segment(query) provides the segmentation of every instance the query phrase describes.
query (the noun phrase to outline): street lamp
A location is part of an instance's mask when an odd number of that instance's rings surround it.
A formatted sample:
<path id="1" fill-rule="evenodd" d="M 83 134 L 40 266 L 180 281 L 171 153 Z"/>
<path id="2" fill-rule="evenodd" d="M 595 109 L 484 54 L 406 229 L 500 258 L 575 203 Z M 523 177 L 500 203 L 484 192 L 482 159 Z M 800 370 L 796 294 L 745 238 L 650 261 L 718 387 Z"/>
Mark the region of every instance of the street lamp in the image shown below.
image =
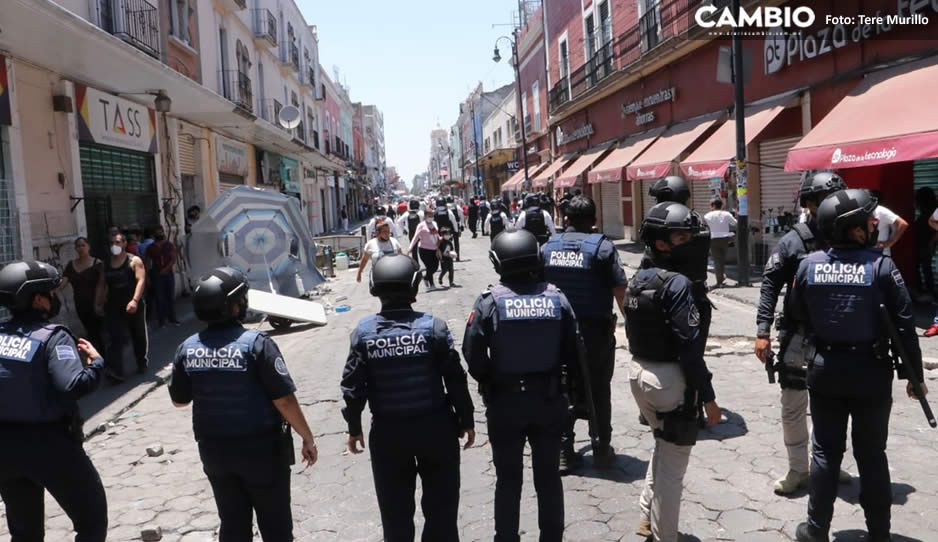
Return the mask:
<path id="1" fill-rule="evenodd" d="M 516 83 L 516 92 L 518 103 L 518 111 L 520 115 L 520 123 L 522 144 L 521 149 L 524 171 L 524 182 L 525 190 L 530 191 L 531 188 L 528 176 L 528 164 L 527 155 L 526 132 L 524 114 L 524 105 L 522 101 L 522 93 L 520 77 L 520 62 L 518 54 L 517 41 L 517 28 L 512 33 L 512 37 L 503 36 L 498 38 L 495 45 L 493 57 L 493 61 L 497 63 L 501 60 L 501 56 L 498 46 L 498 42 L 503 39 L 510 43 L 514 62 L 514 67 Z M 534 97 L 535 101 L 538 98 Z"/>

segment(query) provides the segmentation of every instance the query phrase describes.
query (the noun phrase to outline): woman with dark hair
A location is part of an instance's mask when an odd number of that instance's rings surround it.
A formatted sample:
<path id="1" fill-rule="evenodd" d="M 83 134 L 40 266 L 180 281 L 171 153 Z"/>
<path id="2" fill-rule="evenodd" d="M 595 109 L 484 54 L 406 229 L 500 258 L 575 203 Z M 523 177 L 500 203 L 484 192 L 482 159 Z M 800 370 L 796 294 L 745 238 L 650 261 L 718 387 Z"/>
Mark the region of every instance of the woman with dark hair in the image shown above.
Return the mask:
<path id="1" fill-rule="evenodd" d="M 85 338 L 95 346 L 99 348 L 103 348 L 101 331 L 102 327 L 102 320 L 95 310 L 95 297 L 96 289 L 102 270 L 102 262 L 90 254 L 90 245 L 86 237 L 77 237 L 74 242 L 74 246 L 77 256 L 66 265 L 58 291 L 64 290 L 68 285 L 72 286 L 76 312 L 85 330 Z"/>

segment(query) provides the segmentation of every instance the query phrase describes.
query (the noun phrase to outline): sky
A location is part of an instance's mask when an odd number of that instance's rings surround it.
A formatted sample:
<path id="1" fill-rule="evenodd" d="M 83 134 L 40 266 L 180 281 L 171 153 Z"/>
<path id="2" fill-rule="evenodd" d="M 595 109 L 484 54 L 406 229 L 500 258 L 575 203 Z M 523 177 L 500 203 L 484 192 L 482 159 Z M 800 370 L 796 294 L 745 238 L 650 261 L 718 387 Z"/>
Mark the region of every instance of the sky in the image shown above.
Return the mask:
<path id="1" fill-rule="evenodd" d="M 510 24 L 517 7 L 517 0 L 475 0 L 469 3 L 434 0 L 295 0 L 308 23 L 318 27 L 320 63 L 332 78 L 333 66 L 339 67 L 341 81 L 349 87 L 352 101 L 376 105 L 383 111 L 387 165 L 396 167 L 399 174 L 409 184 L 415 174 L 426 172 L 429 163 L 430 133 L 438 124 L 446 130 L 455 122 L 460 104 L 480 80 L 485 90 L 492 90 L 513 80 L 513 71 L 509 63 L 510 47 L 506 39 L 498 42 L 503 60 L 496 64 L 492 59 L 496 39 L 511 32 L 511 26 L 491 26 L 495 24 Z"/>

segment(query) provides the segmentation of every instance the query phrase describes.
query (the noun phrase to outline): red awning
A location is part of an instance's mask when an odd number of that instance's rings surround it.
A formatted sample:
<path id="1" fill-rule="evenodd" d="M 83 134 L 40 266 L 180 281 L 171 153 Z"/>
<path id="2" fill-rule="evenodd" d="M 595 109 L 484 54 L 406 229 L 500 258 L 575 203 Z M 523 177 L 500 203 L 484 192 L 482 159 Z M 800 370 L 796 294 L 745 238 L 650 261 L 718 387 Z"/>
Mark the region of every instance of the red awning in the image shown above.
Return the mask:
<path id="1" fill-rule="evenodd" d="M 557 159 L 541 172 L 532 179 L 532 187 L 543 187 L 547 185 L 553 175 L 561 170 L 565 165 L 569 163 L 570 159 L 561 157 Z"/>
<path id="2" fill-rule="evenodd" d="M 730 119 L 720 127 L 681 163 L 681 169 L 685 177 L 689 180 L 697 180 L 720 177 L 724 175 L 729 166 L 731 158 L 736 155 L 736 141 L 735 136 L 736 124 L 735 119 Z M 751 143 L 772 120 L 785 109 L 786 103 L 746 109 L 745 128 L 746 144 Z"/>
<path id="3" fill-rule="evenodd" d="M 709 115 L 672 126 L 630 165 L 626 169 L 628 180 L 655 179 L 663 177 L 670 172 L 673 162 L 718 119 L 719 115 Z"/>
<path id="4" fill-rule="evenodd" d="M 525 178 L 524 173 L 524 169 L 522 168 L 517 172 L 507 181 L 502 185 L 501 190 L 502 192 L 515 191 L 519 190 L 523 188 Z M 528 179 L 533 178 L 538 172 L 546 167 L 546 164 L 528 166 Z"/>
<path id="5" fill-rule="evenodd" d="M 625 168 L 637 157 L 663 132 L 663 127 L 629 138 L 592 169 L 588 176 L 589 184 L 619 182 L 625 177 Z"/>
<path id="6" fill-rule="evenodd" d="M 589 151 L 577 158 L 568 169 L 564 171 L 563 175 L 557 178 L 555 182 L 555 188 L 574 186 L 582 173 L 593 165 L 605 152 L 611 148 L 611 145 L 607 144 Z"/>
<path id="7" fill-rule="evenodd" d="M 938 157 L 938 109 L 935 105 L 935 98 L 938 91 L 938 62 L 930 59 L 871 74 L 825 116 L 789 153 L 784 168 L 789 171 L 850 168 Z"/>

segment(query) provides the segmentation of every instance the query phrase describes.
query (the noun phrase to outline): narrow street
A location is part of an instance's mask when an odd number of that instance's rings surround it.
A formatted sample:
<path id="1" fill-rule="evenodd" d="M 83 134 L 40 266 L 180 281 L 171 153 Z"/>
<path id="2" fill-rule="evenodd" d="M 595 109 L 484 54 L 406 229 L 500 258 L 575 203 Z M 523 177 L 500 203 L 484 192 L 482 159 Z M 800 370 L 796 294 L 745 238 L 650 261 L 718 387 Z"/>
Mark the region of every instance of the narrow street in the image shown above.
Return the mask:
<path id="1" fill-rule="evenodd" d="M 770 483 L 787 468 L 778 419 L 778 388 L 768 384 L 760 365 L 750 353 L 755 309 L 722 296 L 712 297 L 717 308 L 706 360 L 715 376 L 718 403 L 725 409 L 726 421 L 702 434 L 693 454 L 687 477 L 681 524 L 687 540 L 756 542 L 790 540 L 796 524 L 805 517 L 807 497 L 803 492 L 790 499 L 773 495 Z M 298 396 L 318 439 L 320 461 L 309 470 L 293 467 L 293 510 L 296 540 L 380 540 L 379 518 L 367 453 L 354 457 L 344 452 L 345 437 L 338 383 L 347 350 L 348 334 L 358 319 L 379 307 L 365 283 L 355 283 L 355 270 L 339 271 L 326 298 L 334 304 L 349 304 L 351 312 L 330 313 L 328 326 L 318 328 L 298 327 L 276 336 L 299 390 Z M 160 385 L 85 445 L 101 474 L 107 491 L 112 542 L 139 540 L 143 529 L 161 527 L 165 542 L 213 541 L 218 524 L 211 490 L 201 468 L 191 430 L 191 411 L 172 407 L 165 386 Z M 565 478 L 567 540 L 638 540 L 633 533 L 638 521 L 637 503 L 652 445 L 651 435 L 637 423 L 638 412 L 629 391 L 624 330 L 620 321 L 613 403 L 614 446 L 619 457 L 615 471 L 586 470 Z M 894 491 L 893 524 L 895 540 L 938 540 L 938 519 L 932 514 L 938 491 L 938 473 L 931 467 L 938 448 L 917 406 L 897 383 L 890 438 L 890 453 Z M 463 453 L 460 523 L 463 540 L 491 540 L 495 474 L 486 437 L 484 407 L 475 393 L 478 438 L 475 447 Z M 486 256 L 488 239 L 471 239 L 467 232 L 462 239 L 463 261 L 456 264 L 456 288 L 420 293 L 417 307 L 446 319 L 460 343 L 465 320 L 475 296 L 496 277 Z M 859 485 L 855 482 L 842 488 L 832 531 L 840 542 L 865 540 L 863 515 L 858 503 Z M 522 506 L 523 541 L 536 539 L 536 502 L 528 470 Z M 67 540 L 70 524 L 54 501 L 47 497 L 47 541 Z M 586 426 L 581 422 L 577 429 L 581 447 L 587 448 Z M 853 457 L 846 457 L 844 467 L 855 475 Z M 0 540 L 7 536 L 5 517 L 0 520 Z M 160 456 L 148 457 L 147 448 L 163 448 Z M 191 332 L 199 328 L 191 321 L 185 327 Z M 635 260 L 635 255 L 623 254 L 627 263 Z"/>

